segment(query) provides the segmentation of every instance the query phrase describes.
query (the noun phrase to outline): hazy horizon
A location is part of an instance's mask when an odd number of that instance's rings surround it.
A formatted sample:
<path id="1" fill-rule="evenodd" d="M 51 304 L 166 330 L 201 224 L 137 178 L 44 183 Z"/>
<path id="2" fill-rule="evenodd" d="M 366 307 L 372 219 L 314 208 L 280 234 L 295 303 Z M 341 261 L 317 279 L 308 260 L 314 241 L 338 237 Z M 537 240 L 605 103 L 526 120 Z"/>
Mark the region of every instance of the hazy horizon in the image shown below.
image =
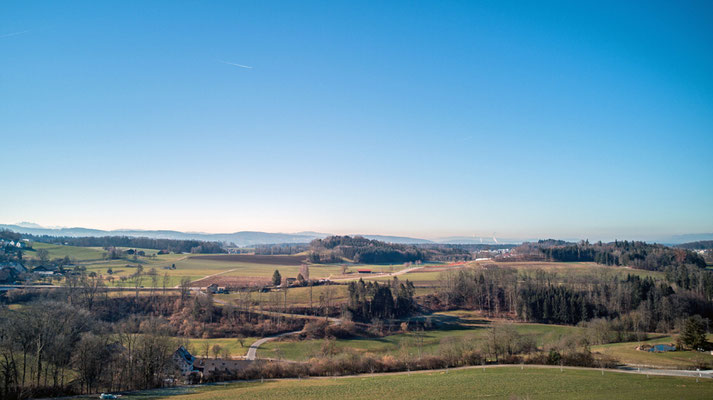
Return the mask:
<path id="1" fill-rule="evenodd" d="M 294 235 L 314 233 L 328 235 L 356 235 L 400 237 L 444 242 L 450 239 L 459 241 L 470 239 L 486 243 L 519 243 L 523 241 L 549 239 L 576 241 L 582 240 L 610 242 L 616 240 L 639 240 L 653 242 L 666 243 L 666 241 L 677 237 L 700 236 L 704 239 L 679 240 L 678 242 L 701 240 L 713 240 L 713 232 L 692 232 L 668 233 L 644 235 L 621 235 L 605 236 L 589 235 L 585 233 L 573 236 L 558 236 L 545 233 L 528 236 L 522 236 L 493 233 L 474 232 L 470 234 L 446 234 L 438 236 L 405 234 L 386 231 L 381 232 L 341 230 L 335 231 L 318 231 L 306 229 L 295 231 L 269 231 L 262 229 L 235 229 L 223 231 L 188 230 L 157 227 L 145 227 L 141 228 L 131 227 L 102 228 L 95 226 L 63 225 L 44 225 L 29 221 L 24 221 L 11 223 L 0 221 L 0 225 L 13 225 L 27 228 L 48 229 L 95 229 L 109 232 L 114 231 L 174 231 L 191 234 L 204 234 L 208 235 L 227 234 L 242 232 L 261 232 L 275 234 L 283 234 Z"/>
<path id="2" fill-rule="evenodd" d="M 34 221 L 43 225 L 218 232 L 236 231 L 366 233 L 432 238 L 454 236 L 549 237 L 645 237 L 713 231 L 713 53 L 710 3 L 582 4 L 556 1 L 547 7 L 517 3 L 338 3 L 330 2 L 209 4 L 158 2 L 138 6 L 98 2 L 44 3 L 5 2 L 0 13 L 0 93 L 0 165 L 4 189 L 0 201 L 0 222 Z"/>

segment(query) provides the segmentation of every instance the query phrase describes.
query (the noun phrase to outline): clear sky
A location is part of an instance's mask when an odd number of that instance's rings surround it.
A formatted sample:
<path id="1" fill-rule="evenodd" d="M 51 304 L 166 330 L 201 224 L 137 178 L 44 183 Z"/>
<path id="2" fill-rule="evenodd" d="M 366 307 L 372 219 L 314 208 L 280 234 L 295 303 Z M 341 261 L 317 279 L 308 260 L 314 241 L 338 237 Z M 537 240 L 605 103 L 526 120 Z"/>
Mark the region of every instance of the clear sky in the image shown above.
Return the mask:
<path id="1" fill-rule="evenodd" d="M 663 2 L 577 1 L 549 2 L 463 1 L 398 2 L 142 1 L 4 1 L 0 5 L 0 223 L 31 221 L 46 225 L 229 232 L 243 230 L 399 234 L 431 238 L 452 235 L 496 235 L 506 237 L 625 237 L 713 231 L 713 4 L 709 1 Z"/>

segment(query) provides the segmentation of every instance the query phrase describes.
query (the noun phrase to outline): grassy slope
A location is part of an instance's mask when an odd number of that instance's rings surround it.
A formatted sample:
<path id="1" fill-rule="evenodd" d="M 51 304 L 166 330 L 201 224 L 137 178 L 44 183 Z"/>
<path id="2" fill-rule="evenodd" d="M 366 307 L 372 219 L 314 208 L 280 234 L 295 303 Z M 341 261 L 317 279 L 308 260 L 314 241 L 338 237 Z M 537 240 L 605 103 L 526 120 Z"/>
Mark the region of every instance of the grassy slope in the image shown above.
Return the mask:
<path id="1" fill-rule="evenodd" d="M 387 354 L 398 355 L 406 353 L 417 356 L 420 347 L 421 354 L 432 354 L 437 352 L 443 340 L 447 338 L 467 339 L 471 341 L 481 341 L 485 339 L 488 331 L 488 323 L 474 324 L 457 329 L 426 331 L 421 347 L 414 333 L 397 334 L 379 338 L 338 339 L 333 342 L 336 348 L 342 351 L 349 349 L 353 351 L 364 353 L 372 353 L 380 355 Z M 320 354 L 321 349 L 326 340 L 321 339 L 297 341 L 286 339 L 282 341 L 269 342 L 260 347 L 257 354 L 261 357 L 275 358 L 278 353 L 285 359 L 294 360 L 306 360 L 313 356 Z M 566 326 L 535 324 L 513 324 L 518 333 L 534 337 L 538 345 L 548 342 L 557 341 L 563 335 L 573 332 L 579 328 Z"/>
<path id="2" fill-rule="evenodd" d="M 373 399 L 377 398 L 400 399 L 470 399 L 476 398 L 499 399 L 645 399 L 649 400 L 666 399 L 694 399 L 711 398 L 713 394 L 713 381 L 703 380 L 697 383 L 695 378 L 662 377 L 628 374 L 606 371 L 602 377 L 600 371 L 567 369 L 562 372 L 557 368 L 525 367 L 524 371 L 516 367 L 453 370 L 448 372 L 440 371 L 331 379 L 288 380 L 239 383 L 222 386 L 202 387 L 198 389 L 182 389 L 186 391 L 196 390 L 198 392 L 170 398 L 175 400 L 280 399 L 296 398 L 303 399 Z"/>
<path id="3" fill-rule="evenodd" d="M 37 251 L 41 249 L 47 250 L 50 259 L 61 258 L 67 256 L 74 261 L 75 260 L 80 262 L 84 261 L 101 260 L 105 251 L 100 248 L 68 246 L 35 242 L 32 245 L 34 251 L 28 250 L 24 251 L 23 257 L 30 258 L 37 258 Z"/>
<path id="4" fill-rule="evenodd" d="M 680 351 L 661 353 L 655 353 L 636 350 L 637 346 L 642 343 L 649 344 L 671 344 L 675 343 L 675 338 L 668 336 L 641 342 L 635 342 L 619 343 L 595 346 L 592 347 L 592 351 L 610 355 L 627 364 L 633 364 L 648 365 L 669 368 L 691 368 L 694 364 L 696 359 L 704 360 L 709 363 L 713 362 L 713 356 L 709 353 L 705 353 L 690 351 Z M 711 339 L 711 335 L 709 335 L 709 340 Z"/>

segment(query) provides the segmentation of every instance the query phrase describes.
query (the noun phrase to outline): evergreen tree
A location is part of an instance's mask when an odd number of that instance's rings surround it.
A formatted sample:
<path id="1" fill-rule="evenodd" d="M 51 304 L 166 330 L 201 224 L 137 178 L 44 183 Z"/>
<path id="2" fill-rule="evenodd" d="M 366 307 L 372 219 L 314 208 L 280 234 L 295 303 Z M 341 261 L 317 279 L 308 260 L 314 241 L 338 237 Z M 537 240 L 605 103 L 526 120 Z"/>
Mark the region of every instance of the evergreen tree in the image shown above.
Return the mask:
<path id="1" fill-rule="evenodd" d="M 692 349 L 704 348 L 707 344 L 706 339 L 706 330 L 704 321 L 698 314 L 687 319 L 681 334 L 681 339 L 684 345 Z"/>

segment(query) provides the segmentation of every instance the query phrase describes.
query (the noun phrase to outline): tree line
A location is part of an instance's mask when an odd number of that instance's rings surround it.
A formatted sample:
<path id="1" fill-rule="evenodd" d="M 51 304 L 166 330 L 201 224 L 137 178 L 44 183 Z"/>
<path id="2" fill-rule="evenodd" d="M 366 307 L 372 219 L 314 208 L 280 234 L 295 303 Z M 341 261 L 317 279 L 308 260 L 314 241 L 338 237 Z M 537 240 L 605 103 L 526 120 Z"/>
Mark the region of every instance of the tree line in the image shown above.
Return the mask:
<path id="1" fill-rule="evenodd" d="M 27 234 L 22 234 L 22 237 L 34 241 L 46 243 L 67 245 L 85 247 L 95 247 L 110 248 L 119 247 L 142 248 L 155 249 L 168 251 L 176 253 L 221 253 L 225 251 L 219 242 L 210 242 L 194 240 L 159 239 L 143 237 L 113 236 L 95 237 L 63 237 L 43 235 L 42 236 Z"/>
<path id="2" fill-rule="evenodd" d="M 606 265 L 619 266 L 629 266 L 640 269 L 660 271 L 671 265 L 682 265 L 689 264 L 705 269 L 706 263 L 702 256 L 686 249 L 670 247 L 658 244 L 651 244 L 639 241 L 617 241 L 610 243 L 604 243 L 600 242 L 591 244 L 586 241 L 578 243 L 574 243 L 551 245 L 541 242 L 537 247 L 547 260 L 567 262 L 578 261 L 591 261 Z"/>
<path id="3" fill-rule="evenodd" d="M 622 277 L 616 274 L 598 273 L 581 276 L 551 273 L 540 270 L 530 273 L 519 272 L 513 269 L 501 268 L 493 270 L 466 270 L 444 272 L 440 279 L 440 287 L 436 295 L 424 298 L 424 303 L 432 308 L 464 308 L 481 310 L 492 315 L 515 316 L 522 321 L 572 325 L 598 318 L 621 321 L 629 331 L 644 332 L 668 332 L 676 328 L 682 318 L 698 315 L 709 319 L 713 318 L 713 304 L 711 300 L 711 292 L 707 292 L 712 280 L 709 272 L 690 266 L 671 270 L 665 280 L 629 275 Z"/>
<path id="4" fill-rule="evenodd" d="M 316 239 L 311 242 L 308 260 L 313 263 L 337 263 L 349 260 L 356 263 L 373 264 L 389 264 L 423 261 L 454 261 L 467 260 L 472 258 L 470 247 L 459 245 L 440 245 L 436 244 L 412 245 L 392 243 L 369 239 L 359 236 L 331 236 L 324 239 Z"/>

